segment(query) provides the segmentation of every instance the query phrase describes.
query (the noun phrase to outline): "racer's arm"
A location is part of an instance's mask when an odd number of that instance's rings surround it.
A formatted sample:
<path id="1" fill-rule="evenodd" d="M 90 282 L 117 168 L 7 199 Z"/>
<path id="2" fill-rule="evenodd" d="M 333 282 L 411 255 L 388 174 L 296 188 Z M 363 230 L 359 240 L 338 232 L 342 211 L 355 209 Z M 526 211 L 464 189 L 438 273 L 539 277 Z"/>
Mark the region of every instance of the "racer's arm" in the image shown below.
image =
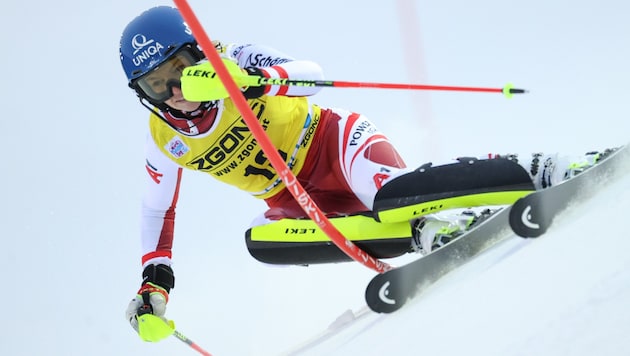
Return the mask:
<path id="1" fill-rule="evenodd" d="M 153 264 L 171 265 L 171 251 L 172 247 L 175 217 L 175 210 L 178 197 L 179 187 L 182 172 L 182 168 L 178 166 L 162 153 L 149 136 L 146 146 L 146 186 L 142 202 L 141 227 L 142 255 L 142 263 L 143 267 Z"/>
<path id="2" fill-rule="evenodd" d="M 170 291 L 174 286 L 174 275 L 171 266 L 171 252 L 173 237 L 175 211 L 182 169 L 176 165 L 163 155 L 151 138 L 146 144 L 146 189 L 144 193 L 141 218 L 142 256 L 143 278 L 141 286 L 136 295 L 130 302 L 125 313 L 127 319 L 143 340 L 156 342 L 172 334 L 174 327 L 173 323 L 164 317 Z M 142 317 L 143 322 L 139 323 L 139 317 L 146 314 L 152 314 Z"/>
<path id="3" fill-rule="evenodd" d="M 247 69 L 250 74 L 259 75 L 268 78 L 281 78 L 301 80 L 324 80 L 322 68 L 317 63 L 306 60 L 298 60 L 274 49 L 266 46 L 249 44 L 245 45 L 230 44 L 225 47 L 223 54 L 237 61 L 239 67 Z M 322 87 L 294 86 L 284 86 L 270 85 L 259 88 L 264 91 L 263 94 L 271 96 L 277 95 L 290 96 L 310 96 L 319 92 Z M 258 69 L 260 72 L 251 71 L 252 67 Z"/>

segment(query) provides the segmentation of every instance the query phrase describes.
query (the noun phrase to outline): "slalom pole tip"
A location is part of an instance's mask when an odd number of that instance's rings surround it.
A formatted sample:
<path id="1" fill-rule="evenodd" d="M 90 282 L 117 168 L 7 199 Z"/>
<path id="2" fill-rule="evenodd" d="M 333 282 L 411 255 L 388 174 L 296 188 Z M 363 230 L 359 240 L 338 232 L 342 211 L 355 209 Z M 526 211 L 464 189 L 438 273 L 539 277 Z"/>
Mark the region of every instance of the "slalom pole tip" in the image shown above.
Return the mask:
<path id="1" fill-rule="evenodd" d="M 520 89 L 514 88 L 512 83 L 507 83 L 502 90 L 502 92 L 505 96 L 506 98 L 511 99 L 513 96 L 513 94 L 519 94 L 528 93 L 528 91 L 524 89 Z"/>

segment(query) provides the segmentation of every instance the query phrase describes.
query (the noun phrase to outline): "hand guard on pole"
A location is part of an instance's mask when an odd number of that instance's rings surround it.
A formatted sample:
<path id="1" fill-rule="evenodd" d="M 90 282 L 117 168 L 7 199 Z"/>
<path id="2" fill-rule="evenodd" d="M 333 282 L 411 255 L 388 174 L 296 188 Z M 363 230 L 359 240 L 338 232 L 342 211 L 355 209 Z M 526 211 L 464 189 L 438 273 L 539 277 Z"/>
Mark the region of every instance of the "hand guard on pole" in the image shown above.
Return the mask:
<path id="1" fill-rule="evenodd" d="M 210 101 L 224 99 L 229 97 L 229 93 L 220 79 L 217 74 L 211 63 L 204 62 L 199 64 L 185 68 L 182 74 L 181 81 L 181 87 L 184 98 L 189 101 L 198 102 Z M 247 70 L 239 67 L 236 63 L 229 59 L 223 58 L 223 62 L 226 66 L 229 73 L 239 87 L 245 88 L 244 94 L 247 98 L 251 98 L 261 96 L 264 90 L 260 83 L 261 77 L 261 70 Z M 247 92 L 254 87 L 261 87 L 260 95 L 255 96 L 247 95 Z"/>

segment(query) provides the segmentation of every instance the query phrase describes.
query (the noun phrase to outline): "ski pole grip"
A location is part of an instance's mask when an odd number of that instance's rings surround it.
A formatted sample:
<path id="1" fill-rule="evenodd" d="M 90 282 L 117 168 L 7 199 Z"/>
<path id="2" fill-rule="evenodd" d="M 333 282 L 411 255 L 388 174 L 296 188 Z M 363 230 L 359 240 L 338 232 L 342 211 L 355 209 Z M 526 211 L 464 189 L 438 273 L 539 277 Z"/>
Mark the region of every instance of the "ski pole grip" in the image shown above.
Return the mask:
<path id="1" fill-rule="evenodd" d="M 144 304 L 138 308 L 137 313 L 138 317 L 139 316 L 147 314 L 153 314 L 153 308 L 151 304 L 150 303 L 150 292 L 146 291 L 141 294 L 143 301 Z"/>

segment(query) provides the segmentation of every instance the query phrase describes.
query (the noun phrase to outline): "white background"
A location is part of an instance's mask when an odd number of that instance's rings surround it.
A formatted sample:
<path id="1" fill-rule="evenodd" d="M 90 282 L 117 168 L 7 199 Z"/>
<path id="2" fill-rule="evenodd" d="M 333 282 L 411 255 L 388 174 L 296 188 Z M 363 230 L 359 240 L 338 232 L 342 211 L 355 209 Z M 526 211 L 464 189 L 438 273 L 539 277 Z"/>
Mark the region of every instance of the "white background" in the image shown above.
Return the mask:
<path id="1" fill-rule="evenodd" d="M 2 333 L 0 333 L 0 353 L 9 355 L 150 355 L 195 354 L 175 338 L 157 344 L 142 343 L 124 320 L 125 307 L 140 285 L 139 210 L 144 174 L 143 148 L 148 114 L 128 88 L 118 59 L 119 34 L 134 16 L 154 5 L 171 4 L 146 0 L 8 2 L 0 14 L 3 113 L 0 128 L 5 148 L 0 178 L 0 225 L 3 248 L 0 251 Z M 313 99 L 320 105 L 342 107 L 366 114 L 397 144 L 408 164 L 413 166 L 460 155 L 561 150 L 570 153 L 615 146 L 628 142 L 630 35 L 629 5 L 623 1 L 191 1 L 211 39 L 266 44 L 299 58 L 316 60 L 324 68 L 327 79 L 371 82 L 415 82 L 442 85 L 503 87 L 509 81 L 532 92 L 507 100 L 497 94 L 327 88 Z M 363 289 L 374 273 L 356 263 L 308 268 L 270 268 L 257 263 L 245 251 L 243 233 L 251 220 L 264 209 L 264 204 L 201 174 L 185 173 L 176 226 L 175 265 L 177 287 L 169 304 L 168 315 L 181 331 L 215 355 L 275 355 L 326 328 L 342 311 L 363 306 Z M 395 354 L 418 348 L 430 353 L 441 349 L 432 339 L 421 336 L 439 329 L 442 335 L 466 335 L 470 354 L 557 354 L 555 346 L 592 338 L 597 345 L 597 335 L 627 335 L 629 316 L 618 311 L 628 300 L 627 290 L 614 294 L 615 288 L 628 285 L 628 262 L 613 265 L 621 275 L 600 279 L 602 293 L 625 297 L 596 312 L 598 323 L 564 334 L 565 324 L 526 324 L 535 331 L 518 333 L 518 315 L 533 315 L 527 308 L 512 307 L 509 311 L 466 288 L 466 280 L 452 288 L 461 288 L 459 299 L 464 304 L 425 304 L 420 314 L 407 319 L 403 315 L 378 319 L 381 332 L 357 333 L 354 342 L 365 355 L 380 350 L 373 345 L 386 345 Z M 585 225 L 593 227 L 578 247 L 588 249 L 580 258 L 588 258 L 595 251 L 601 259 L 570 259 L 562 267 L 583 276 L 593 267 L 611 260 L 602 250 L 625 257 L 628 243 L 621 239 L 608 242 L 624 229 L 623 216 L 608 220 L 606 214 Z M 492 271 L 497 277 L 474 289 L 482 289 L 489 296 L 505 292 L 505 284 L 524 279 L 511 273 L 510 269 Z M 535 257 L 518 257 L 521 265 L 558 259 L 558 253 L 575 245 L 554 240 L 557 245 L 547 250 L 539 243 Z M 531 277 L 531 287 L 505 298 L 530 298 L 526 294 L 559 285 L 538 285 L 537 277 Z M 602 202 L 604 208 L 627 201 L 627 185 Z M 413 330 L 406 342 L 389 343 L 382 328 L 400 334 Z M 564 312 L 566 316 L 580 309 L 562 309 L 555 303 L 544 313 Z M 492 318 L 514 313 L 512 322 Z M 607 338 L 600 346 L 616 348 Z M 504 339 L 498 348 L 487 346 Z"/>

